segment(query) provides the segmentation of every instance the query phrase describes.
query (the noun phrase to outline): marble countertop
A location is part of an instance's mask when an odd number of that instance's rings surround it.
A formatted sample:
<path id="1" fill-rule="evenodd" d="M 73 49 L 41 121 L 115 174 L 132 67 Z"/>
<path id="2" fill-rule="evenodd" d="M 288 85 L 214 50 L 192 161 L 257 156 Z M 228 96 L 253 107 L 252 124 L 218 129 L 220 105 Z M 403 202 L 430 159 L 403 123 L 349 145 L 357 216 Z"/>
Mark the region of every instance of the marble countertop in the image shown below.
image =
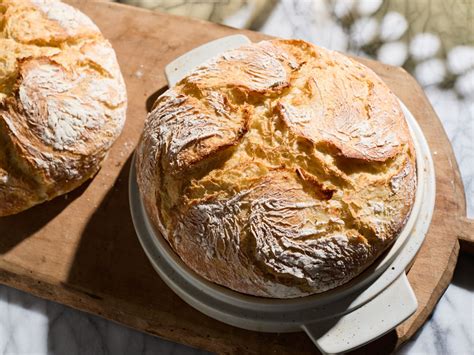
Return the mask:
<path id="1" fill-rule="evenodd" d="M 8 287 L 0 286 L 0 354 L 44 354 L 48 353 L 63 354 L 198 354 L 204 352 L 157 338 L 91 315 L 48 301 L 43 300 Z M 474 279 L 471 274 L 474 269 L 474 257 L 461 253 L 452 282 L 436 307 L 433 314 L 420 331 L 397 352 L 401 354 L 471 354 L 474 347 Z M 471 68 L 470 78 L 466 77 L 462 95 L 452 89 L 443 89 L 429 81 L 440 72 L 435 64 L 417 73 L 417 79 L 425 85 L 425 91 L 442 122 L 453 146 L 463 179 L 468 205 L 468 217 L 474 218 L 474 81 Z M 351 46 L 351 35 L 329 16 L 325 1 L 306 1 L 282 0 L 265 22 L 261 30 L 266 33 L 282 37 L 302 38 L 333 49 L 361 54 Z M 228 20 L 229 25 L 240 26 L 245 15 L 245 9 Z M 399 58 L 400 50 L 393 55 L 385 56 L 391 60 Z M 470 58 L 470 67 L 474 67 L 474 59 Z"/>

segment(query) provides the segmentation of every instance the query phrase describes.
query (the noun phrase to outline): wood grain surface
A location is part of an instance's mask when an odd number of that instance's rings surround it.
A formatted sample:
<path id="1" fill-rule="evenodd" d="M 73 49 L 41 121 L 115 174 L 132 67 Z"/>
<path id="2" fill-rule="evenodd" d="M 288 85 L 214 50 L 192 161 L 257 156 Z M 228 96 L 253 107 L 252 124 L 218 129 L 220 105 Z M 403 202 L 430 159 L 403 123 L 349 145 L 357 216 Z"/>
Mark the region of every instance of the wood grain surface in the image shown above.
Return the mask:
<path id="1" fill-rule="evenodd" d="M 281 334 L 257 333 L 228 326 L 203 315 L 180 300 L 161 280 L 152 268 L 140 246 L 133 227 L 129 211 L 127 180 L 132 153 L 141 133 L 146 112 L 157 96 L 165 90 L 164 66 L 182 53 L 210 40 L 239 32 L 245 34 L 255 41 L 266 37 L 260 34 L 194 20 L 167 15 L 105 2 L 71 0 L 66 1 L 79 8 L 94 20 L 110 40 L 116 50 L 128 89 L 129 103 L 127 122 L 123 133 L 114 146 L 97 176 L 74 192 L 11 217 L 0 218 L 0 282 L 44 298 L 62 303 L 164 338 L 219 353 L 316 353 L 316 348 L 304 333 Z M 419 303 L 418 311 L 395 330 L 358 351 L 365 352 L 381 349 L 385 352 L 395 348 L 414 334 L 429 316 L 451 279 L 459 251 L 459 236 L 466 250 L 473 247 L 473 222 L 465 218 L 465 199 L 459 171 L 449 142 L 440 122 L 420 87 L 413 78 L 402 69 L 358 58 L 362 62 L 376 71 L 395 93 L 407 106 L 421 125 L 432 151 L 436 170 L 436 206 L 431 226 L 425 242 L 408 274 L 409 279 Z"/>

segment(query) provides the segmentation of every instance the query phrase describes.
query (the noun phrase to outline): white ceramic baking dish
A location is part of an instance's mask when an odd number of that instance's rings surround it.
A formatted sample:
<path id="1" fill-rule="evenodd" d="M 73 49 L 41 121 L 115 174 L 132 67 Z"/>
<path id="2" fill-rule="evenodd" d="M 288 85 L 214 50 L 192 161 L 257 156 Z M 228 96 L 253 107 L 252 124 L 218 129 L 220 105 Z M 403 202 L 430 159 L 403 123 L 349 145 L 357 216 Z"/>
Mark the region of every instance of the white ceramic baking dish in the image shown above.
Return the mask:
<path id="1" fill-rule="evenodd" d="M 390 248 L 372 265 L 360 275 L 344 285 L 323 293 L 295 299 L 272 299 L 249 296 L 220 286 L 206 280 L 187 267 L 171 248 L 167 242 L 152 226 L 146 214 L 137 186 L 134 160 L 131 166 L 129 185 L 129 193 L 131 213 L 139 240 L 154 268 L 169 287 L 186 302 L 206 315 L 231 325 L 251 330 L 267 332 L 291 332 L 304 330 L 323 353 L 339 353 L 354 349 L 381 336 L 398 325 L 414 313 L 417 307 L 417 302 L 406 276 L 406 271 L 421 246 L 430 223 L 434 207 L 435 195 L 435 174 L 429 147 L 418 124 L 405 105 L 401 104 L 415 144 L 417 163 L 418 184 L 414 206 L 404 229 Z M 236 48 L 251 41 L 245 36 L 237 35 L 223 38 L 194 49 L 168 65 L 164 71 L 171 87 L 194 68 L 209 58 L 226 50 Z"/>

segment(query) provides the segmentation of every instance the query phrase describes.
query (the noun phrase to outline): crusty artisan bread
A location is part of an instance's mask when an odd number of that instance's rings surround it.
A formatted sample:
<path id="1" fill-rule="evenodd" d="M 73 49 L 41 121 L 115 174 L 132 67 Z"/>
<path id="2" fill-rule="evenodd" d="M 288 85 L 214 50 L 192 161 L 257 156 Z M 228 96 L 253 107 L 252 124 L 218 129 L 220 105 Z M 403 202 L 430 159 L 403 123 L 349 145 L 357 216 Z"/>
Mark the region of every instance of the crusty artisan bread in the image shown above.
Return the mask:
<path id="1" fill-rule="evenodd" d="M 198 68 L 159 98 L 147 119 L 137 151 L 136 169 L 140 192 L 148 214 L 157 231 L 161 233 L 185 263 L 204 278 L 242 293 L 275 298 L 290 298 L 323 292 L 347 282 L 365 269 L 388 247 L 403 227 L 412 207 L 416 186 L 415 154 L 409 131 L 397 99 L 376 74 L 361 64 L 343 55 L 298 40 L 272 40 L 249 45 L 223 54 Z"/>
<path id="2" fill-rule="evenodd" d="M 13 214 L 72 190 L 94 175 L 97 171 L 108 150 L 121 131 L 125 120 L 126 104 L 126 94 L 124 82 L 112 47 L 89 18 L 70 6 L 55 0 L 0 0 L 0 216 Z"/>

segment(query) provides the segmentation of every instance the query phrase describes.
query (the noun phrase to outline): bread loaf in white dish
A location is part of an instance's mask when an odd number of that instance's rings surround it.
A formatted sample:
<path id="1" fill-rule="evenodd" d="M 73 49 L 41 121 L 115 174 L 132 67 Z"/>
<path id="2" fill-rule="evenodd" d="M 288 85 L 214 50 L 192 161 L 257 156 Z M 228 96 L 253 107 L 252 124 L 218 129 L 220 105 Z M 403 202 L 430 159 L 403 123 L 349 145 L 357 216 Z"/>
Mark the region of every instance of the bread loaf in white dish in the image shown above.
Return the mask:
<path id="1" fill-rule="evenodd" d="M 397 99 L 377 75 L 365 66 L 341 54 L 299 40 L 274 40 L 252 44 L 224 53 L 200 66 L 159 98 L 147 119 L 137 151 L 137 179 L 146 210 L 156 230 L 163 235 L 185 264 L 206 279 L 245 294 L 275 298 L 292 298 L 323 292 L 348 282 L 369 266 L 395 239 L 403 227 L 411 210 L 416 188 L 415 152 L 409 130 Z"/>

